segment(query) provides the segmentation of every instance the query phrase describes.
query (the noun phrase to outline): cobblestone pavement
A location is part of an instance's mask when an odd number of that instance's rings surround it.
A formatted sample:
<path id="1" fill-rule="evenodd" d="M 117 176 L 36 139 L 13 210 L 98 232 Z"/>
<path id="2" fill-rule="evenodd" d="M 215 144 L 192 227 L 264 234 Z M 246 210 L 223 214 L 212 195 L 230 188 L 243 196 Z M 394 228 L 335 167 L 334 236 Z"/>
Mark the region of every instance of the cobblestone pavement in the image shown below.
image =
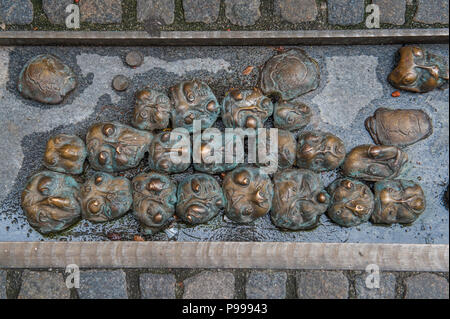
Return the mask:
<path id="1" fill-rule="evenodd" d="M 0 0 L 0 22 L 4 30 L 64 30 L 64 22 L 67 15 L 65 9 L 67 5 L 75 3 L 79 6 L 82 30 L 144 30 L 146 21 L 150 18 L 156 18 L 162 22 L 164 30 L 290 30 L 316 29 L 366 29 L 365 20 L 373 11 L 366 9 L 369 4 L 379 5 L 381 28 L 413 28 L 448 27 L 449 21 L 448 11 L 449 7 L 449 0 L 75 0 Z"/>
<path id="2" fill-rule="evenodd" d="M 201 299 L 205 298 L 224 299 L 294 299 L 299 298 L 318 299 L 330 299 L 334 298 L 345 299 L 449 299 L 448 273 L 406 273 L 402 272 L 388 273 L 380 273 L 380 288 L 368 289 L 365 284 L 367 276 L 366 272 L 346 271 L 242 270 L 194 270 L 190 269 L 170 270 L 166 269 L 138 270 L 134 269 L 114 270 L 80 270 L 80 289 L 67 289 L 66 282 L 67 278 L 62 269 L 50 270 L 0 270 L 0 299 L 38 299 L 42 298 L 53 299 L 86 299 L 91 298 L 114 299 Z"/>

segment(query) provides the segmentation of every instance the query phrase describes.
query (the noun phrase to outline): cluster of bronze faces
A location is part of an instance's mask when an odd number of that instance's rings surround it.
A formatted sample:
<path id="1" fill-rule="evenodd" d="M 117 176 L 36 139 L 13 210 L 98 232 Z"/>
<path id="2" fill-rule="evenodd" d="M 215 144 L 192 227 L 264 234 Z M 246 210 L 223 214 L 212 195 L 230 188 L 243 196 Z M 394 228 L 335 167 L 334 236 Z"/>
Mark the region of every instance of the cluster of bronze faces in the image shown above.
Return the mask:
<path id="1" fill-rule="evenodd" d="M 375 144 L 357 146 L 347 153 L 344 141 L 329 132 L 303 130 L 311 121 L 312 111 L 306 104 L 292 100 L 318 87 L 320 80 L 318 63 L 298 48 L 275 55 L 267 62 L 262 71 L 258 88 L 250 90 L 230 89 L 220 106 L 209 85 L 199 80 L 184 81 L 169 89 L 170 95 L 148 88 L 138 91 L 131 126 L 115 122 L 96 123 L 88 130 L 85 141 L 76 136 L 60 134 L 48 140 L 43 162 L 47 169 L 31 177 L 22 193 L 22 206 L 31 225 L 42 233 L 54 233 L 67 229 L 82 218 L 94 222 L 107 222 L 121 217 L 131 210 L 140 223 L 145 234 L 153 234 L 163 229 L 176 216 L 184 222 L 193 225 L 208 222 L 223 210 L 228 218 L 237 223 L 250 223 L 270 212 L 271 221 L 279 228 L 289 230 L 304 230 L 316 227 L 322 214 L 326 213 L 335 223 L 346 227 L 355 226 L 370 220 L 376 224 L 413 223 L 425 209 L 425 197 L 421 186 L 412 181 L 399 179 L 407 166 L 408 157 L 403 148 L 431 136 L 433 129 L 430 117 L 423 110 L 378 108 L 364 123 Z M 267 164 L 261 159 L 253 166 L 231 163 L 215 164 L 207 163 L 193 164 L 198 173 L 191 174 L 178 185 L 169 175 L 186 171 L 192 164 L 188 154 L 188 161 L 174 161 L 171 153 L 183 154 L 184 150 L 176 147 L 176 141 L 192 138 L 186 131 L 177 131 L 177 127 L 192 132 L 194 120 L 201 121 L 202 129 L 211 128 L 220 116 L 226 128 L 261 128 L 271 115 L 278 132 L 278 171 L 271 177 L 258 168 Z M 399 50 L 400 58 L 397 68 L 389 75 L 389 80 L 394 86 L 415 92 L 421 92 L 440 87 L 448 80 L 448 67 L 441 59 L 417 47 L 405 47 Z M 71 72 L 58 58 L 39 56 L 26 65 L 19 80 L 19 91 L 26 89 L 26 97 L 33 98 L 33 92 L 40 92 L 35 100 L 46 101 L 68 90 L 57 86 L 68 82 L 58 78 L 63 72 Z M 111 174 L 137 167 L 147 153 L 150 172 L 139 174 L 131 180 Z M 343 176 L 325 188 L 318 173 L 339 168 Z M 86 159 L 95 171 L 81 185 L 70 175 L 77 175 L 86 170 Z M 215 147 L 214 140 L 201 140 L 201 153 L 208 153 Z M 38 91 L 45 87 L 58 90 L 58 94 Z M 51 85 L 39 85 L 39 81 L 53 81 Z M 374 183 L 373 191 L 365 182 Z M 34 73 L 28 77 L 30 64 Z M 72 75 L 65 74 L 65 79 L 73 79 Z M 30 83 L 21 83 L 31 78 Z"/>

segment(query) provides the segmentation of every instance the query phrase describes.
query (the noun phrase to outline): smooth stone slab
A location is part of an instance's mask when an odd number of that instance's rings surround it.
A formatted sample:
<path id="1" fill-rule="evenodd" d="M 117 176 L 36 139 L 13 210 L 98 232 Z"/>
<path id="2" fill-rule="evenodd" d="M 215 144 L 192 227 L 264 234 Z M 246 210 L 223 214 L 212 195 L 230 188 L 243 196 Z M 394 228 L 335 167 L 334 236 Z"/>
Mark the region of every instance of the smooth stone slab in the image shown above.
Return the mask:
<path id="1" fill-rule="evenodd" d="M 284 272 L 267 272 L 255 271 L 251 272 L 247 280 L 246 289 L 246 295 L 247 299 L 286 299 L 286 288 L 287 274 Z"/>
<path id="2" fill-rule="evenodd" d="M 7 274 L 6 271 L 0 270 L 0 299 L 6 299 L 6 278 Z"/>
<path id="3" fill-rule="evenodd" d="M 349 282 L 343 272 L 327 271 L 309 271 L 307 272 L 303 272 L 297 275 L 297 294 L 299 299 L 348 299 L 348 294 Z"/>
<path id="4" fill-rule="evenodd" d="M 183 0 L 183 6 L 185 19 L 187 23 L 195 22 L 212 23 L 216 21 L 219 15 L 220 7 L 220 0 Z"/>
<path id="5" fill-rule="evenodd" d="M 225 12 L 226 16 L 230 21 L 233 24 L 241 26 L 247 26 L 254 25 L 261 16 L 260 7 L 260 0 L 225 0 Z"/>
<path id="6" fill-rule="evenodd" d="M 418 8 L 416 14 L 413 19 L 416 23 L 417 22 L 428 24 L 449 24 L 449 0 L 418 0 Z"/>
<path id="7" fill-rule="evenodd" d="M 6 24 L 10 24 L 25 25 L 32 23 L 33 19 L 33 3 L 29 0 L 0 0 L 0 21 Z"/>
<path id="8" fill-rule="evenodd" d="M 175 17 L 175 0 L 137 0 L 137 16 L 138 22 L 142 22 L 146 21 L 150 17 L 154 18 L 159 17 L 166 25 L 173 24 Z"/>
<path id="9" fill-rule="evenodd" d="M 99 271 L 96 270 L 92 271 L 80 271 L 80 288 L 77 289 L 80 299 L 128 299 L 126 277 L 125 272 L 121 270 L 109 271 Z"/>
<path id="10" fill-rule="evenodd" d="M 184 292 L 183 299 L 233 299 L 234 297 L 235 280 L 234 275 L 230 272 L 222 272 L 204 271 L 199 274 L 185 280 L 184 283 Z"/>
<path id="11" fill-rule="evenodd" d="M 293 24 L 298 23 L 315 21 L 317 17 L 318 13 L 318 9 L 317 4 L 315 0 L 276 0 L 275 5 L 275 12 L 279 13 L 284 20 Z"/>
<path id="12" fill-rule="evenodd" d="M 355 286 L 358 299 L 394 299 L 396 294 L 396 278 L 394 274 L 388 273 L 380 273 L 380 284 L 379 288 L 368 288 L 366 284 L 366 279 L 369 274 L 368 273 L 364 273 L 357 277 Z"/>
<path id="13" fill-rule="evenodd" d="M 65 20 L 66 18 L 69 14 L 65 11 L 67 6 L 74 3 L 74 1 L 72 0 L 42 0 L 43 9 L 47 17 L 51 23 L 56 24 L 65 24 Z"/>
<path id="14" fill-rule="evenodd" d="M 122 23 L 122 5 L 121 0 L 79 0 L 81 22 L 84 22 L 98 24 Z"/>
<path id="15" fill-rule="evenodd" d="M 372 3 L 378 5 L 380 10 L 380 22 L 389 24 L 398 25 L 402 25 L 405 23 L 406 5 L 406 0 L 373 0 Z"/>
<path id="16" fill-rule="evenodd" d="M 364 18 L 365 10 L 365 0 L 328 0 L 328 23 L 334 25 L 340 25 L 344 26 L 351 25 L 355 25 L 363 22 Z"/>
<path id="17" fill-rule="evenodd" d="M 406 299 L 449 299 L 449 285 L 448 281 L 444 278 L 440 276 L 433 274 L 427 273 L 423 273 L 406 279 Z"/>
<path id="18" fill-rule="evenodd" d="M 144 299 L 175 299 L 175 291 L 176 279 L 174 275 L 170 274 L 152 274 L 142 274 L 140 277 L 140 283 L 141 297 Z"/>
<path id="19" fill-rule="evenodd" d="M 18 299 L 70 299 L 70 290 L 67 288 L 62 274 L 51 272 L 40 272 L 25 270 L 22 276 L 22 284 Z"/>

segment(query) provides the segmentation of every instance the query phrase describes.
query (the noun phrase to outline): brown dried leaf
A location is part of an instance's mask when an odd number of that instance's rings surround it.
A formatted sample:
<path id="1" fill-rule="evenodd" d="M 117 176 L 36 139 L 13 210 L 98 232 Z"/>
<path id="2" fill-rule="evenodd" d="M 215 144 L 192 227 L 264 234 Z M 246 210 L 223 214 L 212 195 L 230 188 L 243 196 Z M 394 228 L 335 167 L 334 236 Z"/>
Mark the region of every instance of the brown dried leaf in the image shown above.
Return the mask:
<path id="1" fill-rule="evenodd" d="M 249 66 L 241 73 L 244 75 L 248 75 L 253 71 L 254 67 L 253 66 Z"/>

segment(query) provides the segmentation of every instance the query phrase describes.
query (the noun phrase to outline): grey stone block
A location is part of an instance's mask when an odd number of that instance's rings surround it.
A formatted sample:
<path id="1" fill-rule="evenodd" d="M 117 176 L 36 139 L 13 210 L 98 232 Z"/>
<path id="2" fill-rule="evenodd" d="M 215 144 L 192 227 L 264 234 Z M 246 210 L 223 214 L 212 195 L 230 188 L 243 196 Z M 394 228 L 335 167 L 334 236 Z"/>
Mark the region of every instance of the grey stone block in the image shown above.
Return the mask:
<path id="1" fill-rule="evenodd" d="M 363 273 L 363 274 L 357 277 L 355 285 L 358 300 L 359 299 L 394 299 L 396 292 L 396 278 L 394 274 L 388 273 L 380 273 L 380 287 L 371 289 L 367 287 L 366 283 L 367 273 Z"/>
<path id="2" fill-rule="evenodd" d="M 220 272 L 204 271 L 197 275 L 187 279 L 184 282 L 184 292 L 183 299 L 233 299 L 234 297 L 235 279 L 233 274 L 229 272 Z"/>
<path id="3" fill-rule="evenodd" d="M 389 24 L 398 25 L 402 25 L 405 23 L 406 5 L 406 0 L 373 0 L 372 3 L 378 5 L 380 10 L 380 22 Z"/>
<path id="4" fill-rule="evenodd" d="M 154 18 L 158 17 L 167 25 L 174 23 L 175 13 L 175 0 L 137 0 L 137 18 L 139 22 L 144 22 L 150 17 Z"/>
<path id="5" fill-rule="evenodd" d="M 78 290 L 78 294 L 81 299 L 127 299 L 128 297 L 127 291 L 126 274 L 122 270 L 106 271 L 95 270 L 93 271 L 81 271 L 80 276 L 80 287 Z"/>
<path id="6" fill-rule="evenodd" d="M 67 6 L 74 3 L 73 0 L 43 0 L 42 5 L 43 5 L 43 9 L 47 17 L 51 23 L 56 24 L 65 24 L 65 20 L 68 14 L 65 10 Z"/>
<path id="7" fill-rule="evenodd" d="M 286 299 L 286 288 L 287 274 L 284 272 L 279 272 L 271 273 L 265 272 L 255 271 L 251 272 L 247 280 L 246 289 L 246 295 L 248 299 Z"/>
<path id="8" fill-rule="evenodd" d="M 6 278 L 7 274 L 6 271 L 0 270 L 0 299 L 6 299 Z"/>
<path id="9" fill-rule="evenodd" d="M 406 279 L 406 299 L 449 299 L 449 285 L 448 281 L 444 278 L 434 274 L 422 273 L 423 274 L 416 275 Z"/>
<path id="10" fill-rule="evenodd" d="M 184 14 L 186 22 L 195 22 L 212 23 L 216 21 L 219 15 L 220 7 L 220 0 L 183 0 L 183 4 Z"/>
<path id="11" fill-rule="evenodd" d="M 279 13 L 284 20 L 291 23 L 311 22 L 316 20 L 318 13 L 318 9 L 317 4 L 315 0 L 275 0 L 275 12 Z"/>
<path id="12" fill-rule="evenodd" d="M 10 24 L 25 25 L 32 23 L 33 19 L 33 3 L 29 0 L 0 0 L 0 21 L 6 24 Z"/>
<path id="13" fill-rule="evenodd" d="M 140 277 L 140 285 L 141 295 L 143 299 L 175 299 L 175 290 L 176 280 L 174 275 L 168 274 L 142 274 Z"/>
<path id="14" fill-rule="evenodd" d="M 435 23 L 444 24 L 449 24 L 449 0 L 418 0 L 418 8 L 416 13 L 413 19 L 414 21 L 426 24 L 437 24 Z"/>
<path id="15" fill-rule="evenodd" d="M 67 288 L 62 274 L 57 273 L 53 272 L 40 272 L 25 270 L 22 276 L 22 284 L 18 298 L 21 299 L 70 299 L 70 290 Z"/>
<path id="16" fill-rule="evenodd" d="M 122 23 L 122 4 L 121 0 L 79 0 L 80 12 L 80 16 L 81 22 L 84 22 L 98 24 Z"/>
<path id="17" fill-rule="evenodd" d="M 261 16 L 260 7 L 260 0 L 225 0 L 225 12 L 226 16 L 231 23 L 237 25 L 243 26 L 247 26 L 254 25 Z"/>
<path id="18" fill-rule="evenodd" d="M 328 23 L 334 25 L 340 25 L 344 26 L 349 25 L 355 25 L 363 22 L 365 13 L 365 0 L 328 0 Z"/>
<path id="19" fill-rule="evenodd" d="M 341 272 L 333 271 L 308 271 L 297 274 L 297 294 L 300 299 L 348 299 L 348 294 L 349 282 L 345 275 Z"/>

